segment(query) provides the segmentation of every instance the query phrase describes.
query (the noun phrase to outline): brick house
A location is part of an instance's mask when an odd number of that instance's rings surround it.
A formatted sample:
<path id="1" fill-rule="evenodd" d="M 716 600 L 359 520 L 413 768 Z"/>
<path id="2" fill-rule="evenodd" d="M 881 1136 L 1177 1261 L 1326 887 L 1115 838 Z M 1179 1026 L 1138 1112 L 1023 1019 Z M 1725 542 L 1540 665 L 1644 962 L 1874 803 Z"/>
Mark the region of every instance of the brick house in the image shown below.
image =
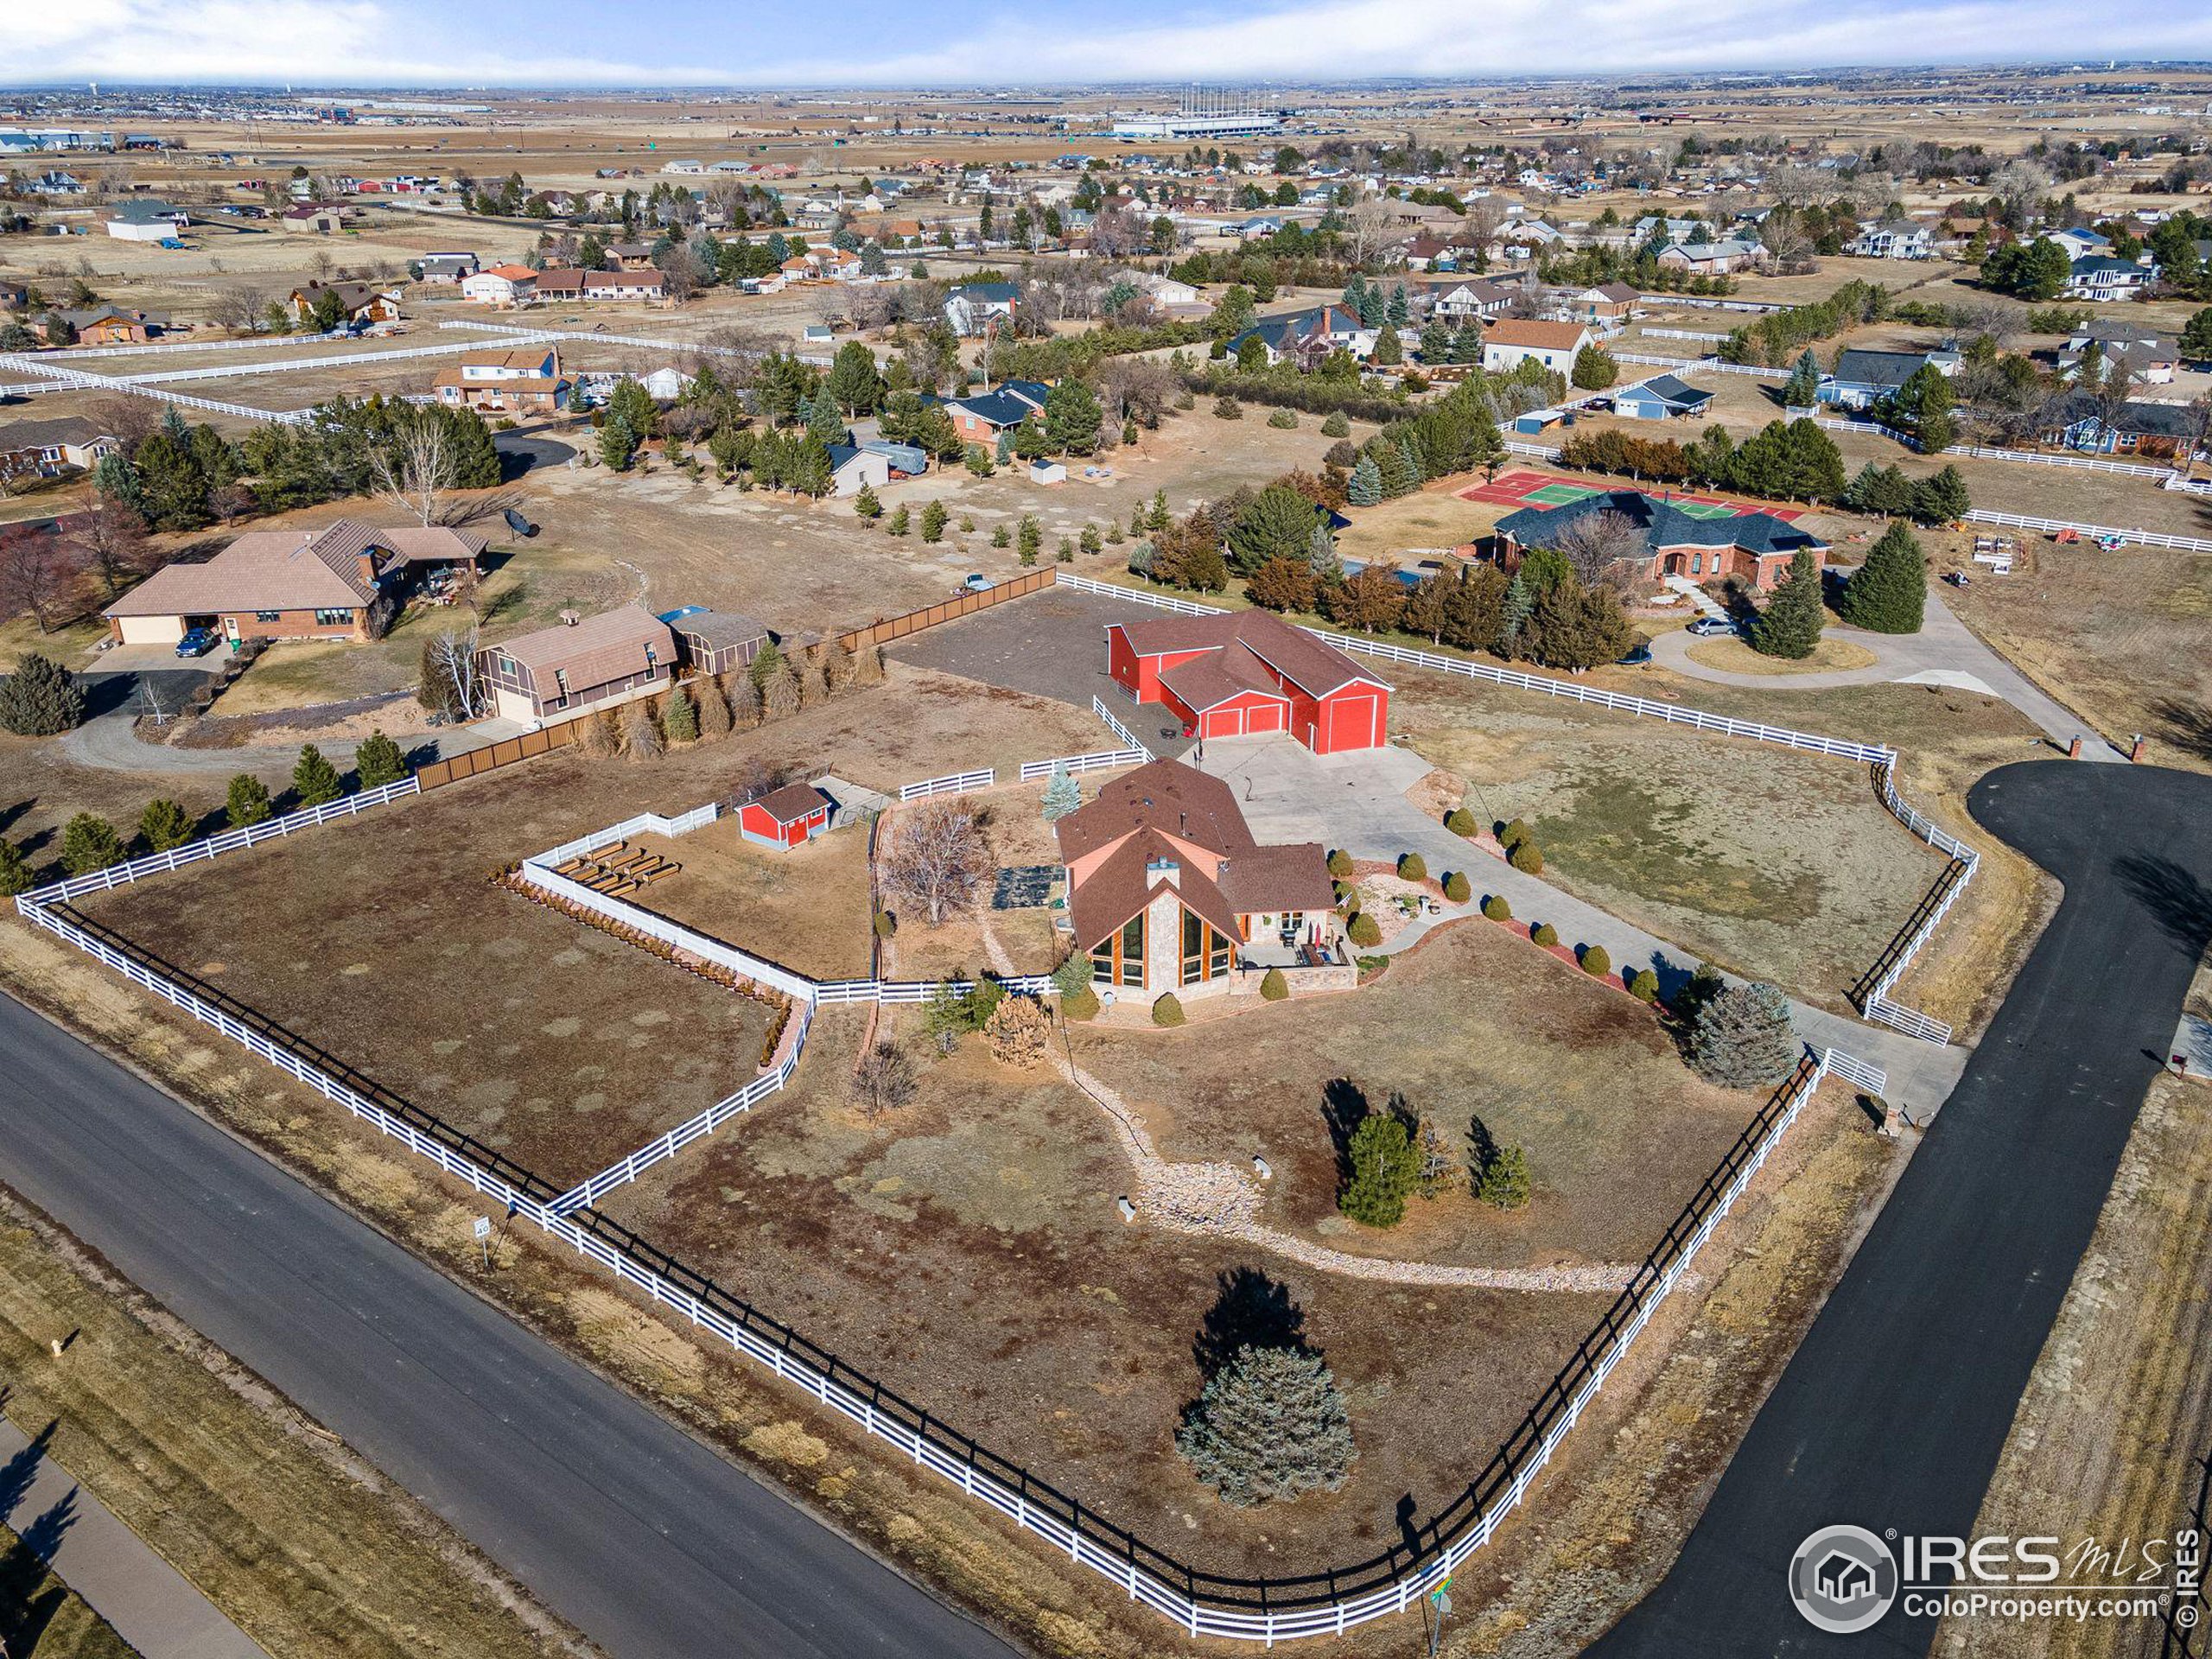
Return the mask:
<path id="1" fill-rule="evenodd" d="M 366 641 L 381 636 L 411 586 L 435 569 L 476 566 L 488 543 L 483 535 L 438 527 L 377 528 L 342 518 L 322 530 L 272 531 L 244 534 L 206 562 L 167 564 L 102 612 L 118 644 L 174 643 L 194 627 L 213 629 L 228 640 L 305 639 Z"/>
<path id="2" fill-rule="evenodd" d="M 1200 739 L 1286 733 L 1319 754 L 1380 747 L 1386 742 L 1389 685 L 1343 652 L 1267 611 L 1252 610 L 1205 617 L 1177 617 L 1108 626 L 1108 674 L 1141 704 L 1165 706 Z"/>
<path id="3" fill-rule="evenodd" d="M 1001 433 L 1015 429 L 1030 418 L 1041 416 L 1050 391 L 1046 386 L 1034 381 L 1010 380 L 988 391 L 946 401 L 943 405 L 963 442 L 990 447 L 995 444 Z"/>
<path id="4" fill-rule="evenodd" d="M 492 691 L 496 715 L 533 726 L 658 694 L 671 684 L 680 652 L 669 625 L 634 604 L 594 615 L 525 634 L 478 652 L 479 671 Z"/>
<path id="5" fill-rule="evenodd" d="M 747 841 L 785 849 L 798 846 L 828 828 L 834 805 L 826 795 L 809 783 L 789 784 L 741 806 L 737 816 L 741 835 Z"/>
<path id="6" fill-rule="evenodd" d="M 1154 760 L 1104 785 L 1095 799 L 1058 821 L 1056 834 L 1068 881 L 1067 910 L 1077 947 L 1091 959 L 1093 983 L 1108 989 L 1189 997 L 1236 991 L 1244 974 L 1341 963 L 1342 944 L 1325 849 L 1318 843 L 1262 845 L 1253 837 L 1227 784 L 1178 761 Z"/>
<path id="7" fill-rule="evenodd" d="M 458 363 L 440 372 L 432 383 L 436 400 L 446 406 L 496 412 L 549 413 L 564 407 L 569 384 L 563 378 L 557 345 L 504 350 L 495 349 L 463 354 Z"/>
<path id="8" fill-rule="evenodd" d="M 1524 508 L 1499 520 L 1488 547 L 1491 554 L 1509 572 L 1518 567 L 1523 549 L 1556 546 L 1560 533 L 1576 522 L 1605 512 L 1618 513 L 1644 531 L 1644 546 L 1636 574 L 1653 583 L 1677 575 L 1701 583 L 1732 579 L 1759 591 L 1772 591 L 1786 575 L 1797 550 L 1811 550 L 1817 565 L 1824 562 L 1827 545 L 1797 525 L 1767 512 L 1752 512 L 1724 518 L 1697 517 L 1667 500 L 1631 489 L 1601 493 L 1554 509 Z"/>

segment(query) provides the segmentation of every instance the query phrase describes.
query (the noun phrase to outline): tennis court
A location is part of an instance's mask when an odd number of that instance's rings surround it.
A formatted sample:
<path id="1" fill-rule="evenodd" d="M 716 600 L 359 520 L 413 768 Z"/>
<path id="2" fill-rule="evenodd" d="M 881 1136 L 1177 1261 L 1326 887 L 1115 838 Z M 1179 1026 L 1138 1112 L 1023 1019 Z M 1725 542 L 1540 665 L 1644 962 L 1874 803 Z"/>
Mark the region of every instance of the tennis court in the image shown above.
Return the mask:
<path id="1" fill-rule="evenodd" d="M 1637 487 L 1627 480 L 1612 486 L 1604 486 L 1518 467 L 1501 474 L 1495 480 L 1463 488 L 1457 493 L 1461 499 L 1543 509 L 1564 506 L 1611 489 Z M 1662 489 L 1645 492 L 1665 499 L 1675 507 L 1690 516 L 1701 518 L 1726 518 L 1760 511 L 1789 522 L 1799 517 L 1796 511 Z"/>

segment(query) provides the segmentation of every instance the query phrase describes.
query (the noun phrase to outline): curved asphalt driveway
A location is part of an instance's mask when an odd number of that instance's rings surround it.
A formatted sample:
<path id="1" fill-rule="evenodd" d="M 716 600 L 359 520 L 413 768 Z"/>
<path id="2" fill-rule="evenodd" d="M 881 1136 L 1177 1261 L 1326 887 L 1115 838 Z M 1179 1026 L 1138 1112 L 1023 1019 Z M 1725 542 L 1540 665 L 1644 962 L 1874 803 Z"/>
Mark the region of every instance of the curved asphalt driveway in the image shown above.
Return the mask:
<path id="1" fill-rule="evenodd" d="M 1011 1659 L 1013 1651 L 657 1415 L 202 1119 L 10 999 L 0 1000 L 0 1179 L 48 1211 L 184 1320 L 257 1371 L 410 1491 L 617 1659 Z"/>
<path id="2" fill-rule="evenodd" d="M 2065 882 L 2065 898 L 1904 1178 L 1752 1426 L 1669 1578 L 1591 1651 L 1609 1656 L 1924 1655 L 1935 1624 L 1894 1610 L 1863 1636 L 1826 1637 L 1801 1618 L 1786 1594 L 1785 1571 L 1796 1546 L 1818 1527 L 1845 1522 L 1903 1534 L 1969 1535 L 2019 1398 L 2091 1234 L 2148 1084 L 2164 1060 L 2190 975 L 2212 935 L 2212 778 L 2177 772 L 2050 761 L 2008 766 L 1983 779 L 1968 798 L 1977 820 Z M 2051 1534 L 2078 1530 L 2077 1518 L 2058 1512 L 2038 1521 Z"/>

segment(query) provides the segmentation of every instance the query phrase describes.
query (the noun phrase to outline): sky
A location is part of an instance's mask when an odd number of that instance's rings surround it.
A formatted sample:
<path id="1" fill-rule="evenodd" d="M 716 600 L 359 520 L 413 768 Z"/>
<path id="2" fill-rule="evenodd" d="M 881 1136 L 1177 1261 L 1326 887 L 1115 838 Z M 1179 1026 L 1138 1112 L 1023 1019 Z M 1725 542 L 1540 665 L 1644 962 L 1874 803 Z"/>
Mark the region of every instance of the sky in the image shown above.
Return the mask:
<path id="1" fill-rule="evenodd" d="M 981 0 L 945 7 L 896 0 L 848 0 L 825 8 L 747 0 L 534 0 L 524 7 L 404 0 L 10 0 L 9 50 L 0 79 L 372 86 L 963 86 L 1193 80 L 1243 85 L 1387 76 L 1440 77 L 2132 59 L 2212 60 L 2212 4 L 2084 6 L 2080 0 Z"/>

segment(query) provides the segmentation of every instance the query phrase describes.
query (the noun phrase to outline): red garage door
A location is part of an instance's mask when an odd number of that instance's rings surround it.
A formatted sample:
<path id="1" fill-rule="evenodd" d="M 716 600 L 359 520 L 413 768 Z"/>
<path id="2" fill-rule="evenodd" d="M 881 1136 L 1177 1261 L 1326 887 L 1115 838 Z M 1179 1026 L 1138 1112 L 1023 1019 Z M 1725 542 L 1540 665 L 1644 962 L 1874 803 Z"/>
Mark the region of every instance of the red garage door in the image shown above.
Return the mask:
<path id="1" fill-rule="evenodd" d="M 1201 735 L 1209 738 L 1223 738 L 1243 735 L 1245 729 L 1245 712 L 1236 708 L 1231 707 L 1211 711 L 1203 717 Z"/>
<path id="2" fill-rule="evenodd" d="M 1251 709 L 1248 717 L 1245 730 L 1252 734 L 1287 730 L 1288 712 L 1287 705 L 1271 702 Z"/>
<path id="3" fill-rule="evenodd" d="M 1331 697 L 1325 704 L 1321 750 L 1331 753 L 1375 746 L 1378 739 L 1375 731 L 1378 698 L 1373 695 L 1344 694 Z"/>

